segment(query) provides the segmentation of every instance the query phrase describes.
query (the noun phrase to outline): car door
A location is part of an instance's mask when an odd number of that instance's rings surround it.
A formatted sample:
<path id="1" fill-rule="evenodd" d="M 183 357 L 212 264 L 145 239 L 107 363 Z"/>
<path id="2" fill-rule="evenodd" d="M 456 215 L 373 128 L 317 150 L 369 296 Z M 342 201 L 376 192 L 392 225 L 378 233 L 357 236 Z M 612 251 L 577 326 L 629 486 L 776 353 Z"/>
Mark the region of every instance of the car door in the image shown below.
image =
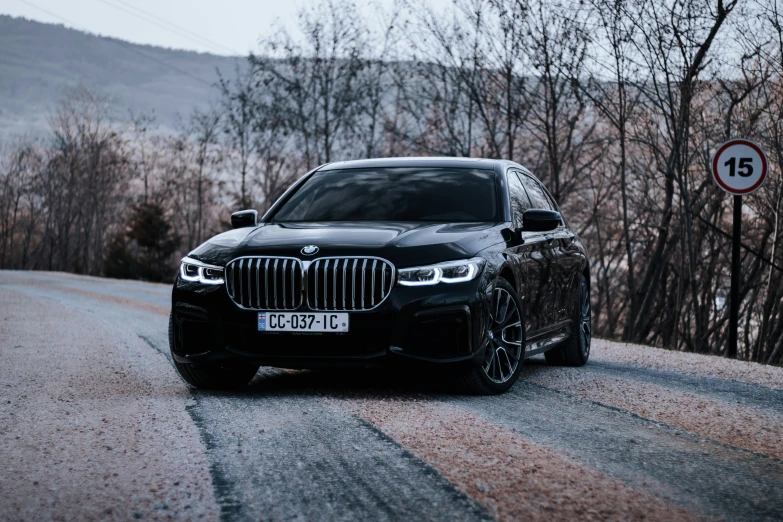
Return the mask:
<path id="1" fill-rule="evenodd" d="M 552 326 L 561 320 L 562 294 L 562 283 L 558 265 L 559 243 L 556 230 L 548 232 L 523 232 L 523 239 L 527 242 L 535 242 L 537 256 L 531 260 L 531 265 L 536 267 L 536 280 L 530 282 L 536 284 L 538 290 L 537 303 L 540 308 L 541 320 L 540 328 Z M 531 203 L 531 208 L 550 210 L 555 210 L 550 203 L 542 186 L 535 178 L 523 171 L 517 172 Z"/>
<path id="2" fill-rule="evenodd" d="M 571 318 L 578 295 L 579 276 L 584 262 L 584 257 L 578 246 L 574 243 L 575 235 L 564 218 L 560 226 L 555 232 L 555 239 L 557 254 L 557 259 L 561 290 L 561 301 L 558 306 L 558 320 L 566 320 Z M 544 187 L 545 193 L 554 209 L 560 212 L 559 207 L 550 194 Z"/>
<path id="3" fill-rule="evenodd" d="M 551 324 L 553 308 L 551 286 L 550 288 L 552 262 L 551 247 L 546 233 L 521 230 L 521 243 L 514 250 L 523 269 L 526 324 L 526 329 L 529 338 L 534 336 L 535 332 Z M 522 228 L 522 215 L 526 210 L 537 207 L 532 202 L 520 176 L 521 172 L 513 169 L 508 172 L 509 189 L 514 217 L 514 227 L 518 230 Z"/>

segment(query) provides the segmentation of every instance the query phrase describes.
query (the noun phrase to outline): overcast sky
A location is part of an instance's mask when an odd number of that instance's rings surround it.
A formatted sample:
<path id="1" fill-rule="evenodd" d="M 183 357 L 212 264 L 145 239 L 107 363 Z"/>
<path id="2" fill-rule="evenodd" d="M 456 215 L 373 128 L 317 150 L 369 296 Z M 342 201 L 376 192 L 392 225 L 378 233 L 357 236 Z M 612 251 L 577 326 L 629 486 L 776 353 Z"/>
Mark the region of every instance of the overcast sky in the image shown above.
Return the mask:
<path id="1" fill-rule="evenodd" d="M 0 0 L 0 13 L 24 17 L 45 22 L 57 23 L 102 35 L 116 37 L 133 42 L 222 54 L 245 54 L 251 50 L 257 50 L 257 42 L 260 35 L 270 33 L 276 22 L 292 27 L 296 22 L 296 13 L 309 0 Z M 382 5 L 392 5 L 393 0 L 379 0 Z"/>

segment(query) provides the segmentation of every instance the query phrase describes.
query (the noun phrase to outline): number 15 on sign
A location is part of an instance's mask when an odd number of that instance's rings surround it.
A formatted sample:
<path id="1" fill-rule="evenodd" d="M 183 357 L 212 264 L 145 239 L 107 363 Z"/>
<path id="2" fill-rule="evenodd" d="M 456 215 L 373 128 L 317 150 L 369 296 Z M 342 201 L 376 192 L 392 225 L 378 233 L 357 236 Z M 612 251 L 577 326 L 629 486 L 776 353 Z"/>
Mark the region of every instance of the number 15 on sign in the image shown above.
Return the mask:
<path id="1" fill-rule="evenodd" d="M 743 157 L 745 158 L 739 158 L 739 167 L 740 169 L 739 176 L 744 177 L 748 177 L 752 176 L 754 171 L 752 161 L 753 163 L 753 158 Z M 723 165 L 729 167 L 729 176 L 731 177 L 735 176 L 736 172 L 736 168 L 737 158 L 731 156 Z"/>

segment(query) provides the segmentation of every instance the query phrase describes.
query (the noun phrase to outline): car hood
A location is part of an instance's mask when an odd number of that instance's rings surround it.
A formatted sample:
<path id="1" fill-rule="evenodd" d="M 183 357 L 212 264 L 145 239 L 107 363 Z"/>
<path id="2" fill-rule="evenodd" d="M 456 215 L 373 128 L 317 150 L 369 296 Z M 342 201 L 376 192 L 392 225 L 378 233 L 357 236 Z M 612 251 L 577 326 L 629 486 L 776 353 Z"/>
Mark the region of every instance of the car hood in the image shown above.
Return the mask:
<path id="1" fill-rule="evenodd" d="M 500 231 L 504 225 L 480 223 L 441 224 L 400 222 L 358 223 L 276 223 L 264 224 L 258 227 L 233 230 L 213 237 L 188 255 L 212 264 L 223 265 L 235 257 L 264 255 L 297 257 L 304 260 L 333 256 L 373 256 L 387 259 L 397 266 L 411 266 L 472 257 L 479 251 L 503 241 Z M 318 246 L 318 252 L 310 256 L 302 254 L 302 248 L 309 245 Z"/>

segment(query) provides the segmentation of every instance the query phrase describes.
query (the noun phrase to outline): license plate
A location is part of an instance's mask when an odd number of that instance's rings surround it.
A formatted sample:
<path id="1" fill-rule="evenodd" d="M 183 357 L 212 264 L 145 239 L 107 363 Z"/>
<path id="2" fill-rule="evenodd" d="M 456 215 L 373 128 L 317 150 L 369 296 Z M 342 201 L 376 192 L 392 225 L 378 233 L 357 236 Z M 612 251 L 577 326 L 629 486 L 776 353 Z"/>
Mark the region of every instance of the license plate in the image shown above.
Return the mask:
<path id="1" fill-rule="evenodd" d="M 283 312 L 258 312 L 258 331 L 290 332 L 349 332 L 349 313 L 305 313 Z"/>

